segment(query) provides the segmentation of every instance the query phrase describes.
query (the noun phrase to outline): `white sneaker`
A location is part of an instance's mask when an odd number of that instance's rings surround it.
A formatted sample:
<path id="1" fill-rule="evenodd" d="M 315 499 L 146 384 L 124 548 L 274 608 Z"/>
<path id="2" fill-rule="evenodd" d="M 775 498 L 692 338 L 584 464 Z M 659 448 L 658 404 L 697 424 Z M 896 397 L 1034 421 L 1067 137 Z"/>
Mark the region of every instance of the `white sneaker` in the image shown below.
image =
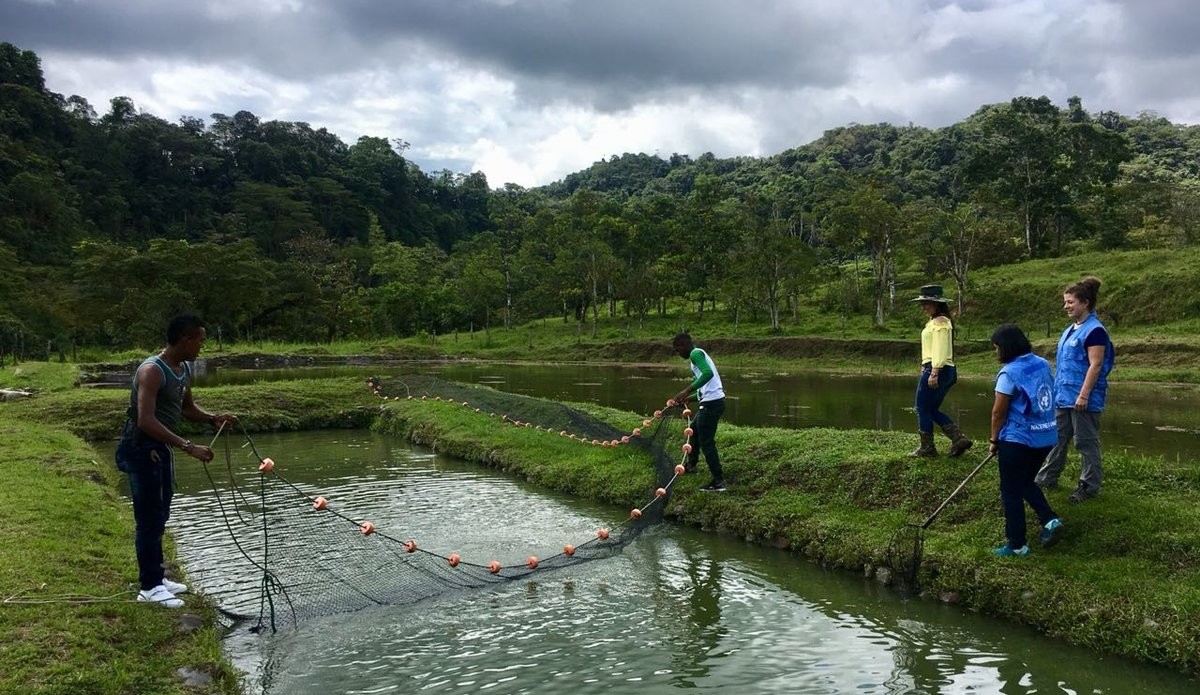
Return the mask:
<path id="1" fill-rule="evenodd" d="M 162 584 L 168 591 L 174 595 L 188 592 L 188 588 L 184 583 L 175 582 L 164 577 L 162 580 Z"/>
<path id="2" fill-rule="evenodd" d="M 137 597 L 137 601 L 148 602 L 154 602 L 168 608 L 178 608 L 183 606 L 183 600 L 177 598 L 163 585 L 161 584 L 149 590 L 144 590 L 140 591 Z"/>

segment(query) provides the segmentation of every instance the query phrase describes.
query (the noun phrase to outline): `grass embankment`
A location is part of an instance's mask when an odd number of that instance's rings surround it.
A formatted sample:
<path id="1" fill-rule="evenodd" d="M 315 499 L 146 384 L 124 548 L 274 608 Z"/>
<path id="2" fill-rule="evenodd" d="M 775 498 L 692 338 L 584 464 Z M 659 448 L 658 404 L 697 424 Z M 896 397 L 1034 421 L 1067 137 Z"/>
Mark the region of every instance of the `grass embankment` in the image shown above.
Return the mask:
<path id="1" fill-rule="evenodd" d="M 110 460 L 102 459 L 83 439 L 110 439 L 117 434 L 124 417 L 127 392 L 43 388 L 40 397 L 0 405 L 0 470 L 10 491 L 0 509 L 0 595 L 49 600 L 40 604 L 5 604 L 0 607 L 0 692 L 29 694 L 240 693 L 240 678 L 222 657 L 219 629 L 213 609 L 199 597 L 189 596 L 185 608 L 175 611 L 135 602 L 137 569 L 132 545 L 133 521 L 129 506 L 117 493 L 120 475 Z M 238 412 L 250 430 L 270 430 L 366 426 L 375 418 L 376 404 L 357 380 L 299 382 L 201 391 L 197 399 L 210 408 Z M 177 670 L 190 669 L 208 674 L 213 680 L 204 687 L 185 686 Z M 180 630 L 180 616 L 197 615 L 199 627 L 189 632 Z M 68 595 L 105 598 L 100 602 L 82 604 L 54 599 Z M 199 442 L 202 430 L 192 430 Z"/>
<path id="2" fill-rule="evenodd" d="M 927 535 L 923 582 L 925 593 L 988 614 L 1024 623 L 1075 644 L 1164 664 L 1188 673 L 1200 673 L 1200 475 L 1193 466 L 1115 454 L 1106 458 L 1106 485 L 1101 499 L 1077 506 L 1067 505 L 1065 491 L 1050 494 L 1051 502 L 1066 523 L 1059 543 L 1051 549 L 1036 548 L 1028 559 L 1001 560 L 989 551 L 1004 540 L 996 467 L 990 465 L 939 518 Z M 915 444 L 913 437 L 894 433 L 722 427 L 719 436 L 730 491 L 719 495 L 696 492 L 706 475 L 684 477 L 671 501 L 668 513 L 682 521 L 797 552 L 823 564 L 878 576 L 892 532 L 907 521 L 917 521 L 937 506 L 979 460 L 977 453 L 962 459 L 910 460 L 901 455 Z M 653 477 L 633 450 L 592 447 L 530 430 L 511 427 L 451 405 L 428 402 L 389 402 L 382 427 L 453 455 L 484 462 L 552 488 L 628 506 L 644 505 Z M 638 423 L 635 416 L 590 407 L 586 408 L 629 429 Z M 1036 522 L 1030 518 L 1030 536 L 1036 540 Z"/>

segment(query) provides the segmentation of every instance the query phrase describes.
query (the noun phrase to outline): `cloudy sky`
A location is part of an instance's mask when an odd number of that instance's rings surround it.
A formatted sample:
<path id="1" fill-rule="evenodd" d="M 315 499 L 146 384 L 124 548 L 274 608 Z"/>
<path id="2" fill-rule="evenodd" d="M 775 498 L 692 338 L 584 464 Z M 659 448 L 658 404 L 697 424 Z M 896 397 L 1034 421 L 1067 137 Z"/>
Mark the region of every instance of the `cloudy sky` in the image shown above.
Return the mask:
<path id="1" fill-rule="evenodd" d="M 39 53 L 50 90 L 84 96 L 102 114 L 113 96 L 130 96 L 140 109 L 170 120 L 249 110 L 264 120 L 302 121 L 329 129 L 351 144 L 362 134 L 402 139 L 412 144 L 406 155 L 430 170 L 483 171 L 492 186 L 546 184 L 601 158 L 627 152 L 765 156 L 810 141 L 827 129 L 853 122 L 945 126 L 985 105 L 1021 95 L 1048 96 L 1061 106 L 1078 94 L 1089 111 L 1114 110 L 1131 115 L 1150 109 L 1178 123 L 1200 124 L 1200 3 L 1192 0 L 194 0 L 0 0 L 0 39 Z"/>

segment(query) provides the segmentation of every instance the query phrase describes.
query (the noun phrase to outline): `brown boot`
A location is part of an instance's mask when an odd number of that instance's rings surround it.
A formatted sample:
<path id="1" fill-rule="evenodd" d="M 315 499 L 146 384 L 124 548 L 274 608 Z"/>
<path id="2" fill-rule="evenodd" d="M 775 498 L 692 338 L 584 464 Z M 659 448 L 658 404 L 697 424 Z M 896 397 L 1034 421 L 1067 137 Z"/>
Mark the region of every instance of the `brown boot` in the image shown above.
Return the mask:
<path id="1" fill-rule="evenodd" d="M 915 450 L 908 454 L 909 457 L 926 457 L 931 458 L 937 456 L 934 440 L 934 434 L 931 432 L 919 432 L 920 440 L 920 446 Z"/>
<path id="2" fill-rule="evenodd" d="M 950 423 L 942 426 L 943 433 L 951 440 L 948 456 L 957 457 L 972 447 L 973 443 L 961 430 L 956 423 Z"/>

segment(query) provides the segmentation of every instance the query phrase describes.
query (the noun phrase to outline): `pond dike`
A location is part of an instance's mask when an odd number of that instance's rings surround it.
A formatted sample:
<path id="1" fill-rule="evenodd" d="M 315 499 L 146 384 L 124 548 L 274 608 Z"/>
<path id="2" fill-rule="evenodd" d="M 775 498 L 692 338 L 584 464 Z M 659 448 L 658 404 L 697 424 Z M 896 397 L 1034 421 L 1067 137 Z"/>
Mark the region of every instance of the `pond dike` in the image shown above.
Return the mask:
<path id="1" fill-rule="evenodd" d="M 989 551 L 1004 541 L 995 464 L 987 466 L 927 530 L 920 580 L 921 596 L 1031 626 L 1049 635 L 1103 652 L 1159 663 L 1192 675 L 1200 674 L 1200 477 L 1190 464 L 1172 464 L 1159 459 L 1111 455 L 1105 459 L 1106 483 L 1100 499 L 1069 506 L 1066 489 L 1048 494 L 1051 503 L 1064 522 L 1060 540 L 1051 548 L 1036 546 L 1037 524 L 1029 520 L 1033 551 L 1028 558 L 996 558 Z M 910 459 L 903 455 L 917 444 L 915 435 L 823 429 L 789 430 L 721 425 L 717 436 L 729 489 L 725 494 L 701 493 L 696 489 L 708 480 L 703 468 L 678 482 L 666 508 L 670 519 L 795 553 L 798 561 L 812 561 L 887 585 L 894 582 L 884 557 L 892 534 L 906 522 L 920 522 L 960 483 L 985 454 L 980 445 L 960 458 Z M 594 447 L 534 430 L 515 428 L 452 404 L 427 401 L 391 401 L 383 407 L 377 427 L 446 454 L 491 466 L 548 488 L 632 508 L 646 504 L 654 484 L 647 458 L 631 449 Z M 639 416 L 574 403 L 580 409 L 629 429 L 640 423 Z"/>
<path id="2" fill-rule="evenodd" d="M 1060 541 L 1051 549 L 1036 547 L 1027 559 L 999 559 L 989 553 L 1004 538 L 996 468 L 989 464 L 927 531 L 921 579 L 923 597 L 1034 627 L 1049 635 L 1102 652 L 1154 662 L 1193 676 L 1200 675 L 1200 473 L 1194 463 L 1116 453 L 1105 456 L 1106 482 L 1100 498 L 1080 505 L 1067 505 L 1067 489 L 1048 495 L 1064 522 Z M 810 561 L 888 585 L 884 555 L 892 534 L 906 522 L 920 522 L 955 488 L 982 457 L 981 444 L 960 458 L 910 459 L 903 455 L 917 444 L 915 435 L 888 432 L 740 427 L 722 424 L 716 436 L 730 489 L 724 493 L 699 493 L 707 473 L 686 476 L 675 484 L 665 512 L 673 520 L 794 553 L 797 561 Z M 650 500 L 655 483 L 648 456 L 634 448 L 590 446 L 531 428 L 519 428 L 459 405 L 429 401 L 380 401 L 360 379 L 336 378 L 198 389 L 197 401 L 208 410 L 236 412 L 248 432 L 373 427 L 445 453 L 519 476 L 543 487 L 631 509 Z M 30 421 L 87 439 L 112 439 L 124 421 L 125 391 L 73 389 L 0 404 L 0 422 Z M 60 474 L 48 466 L 28 492 L 14 499 L 15 510 L 37 519 L 45 510 L 24 508 L 53 496 L 33 494 L 38 485 L 54 490 Z M 124 502 L 100 484 L 95 505 L 120 513 L 108 532 L 126 538 L 133 528 Z M 628 432 L 641 423 L 643 415 L 581 404 L 571 405 Z M 67 545 L 62 558 L 43 558 L 48 563 L 71 564 L 74 547 Z M 119 578 L 129 573 L 121 557 L 106 572 Z M 212 432 L 198 428 L 188 431 L 207 441 Z M 75 629 L 63 622 L 61 635 Z"/>

